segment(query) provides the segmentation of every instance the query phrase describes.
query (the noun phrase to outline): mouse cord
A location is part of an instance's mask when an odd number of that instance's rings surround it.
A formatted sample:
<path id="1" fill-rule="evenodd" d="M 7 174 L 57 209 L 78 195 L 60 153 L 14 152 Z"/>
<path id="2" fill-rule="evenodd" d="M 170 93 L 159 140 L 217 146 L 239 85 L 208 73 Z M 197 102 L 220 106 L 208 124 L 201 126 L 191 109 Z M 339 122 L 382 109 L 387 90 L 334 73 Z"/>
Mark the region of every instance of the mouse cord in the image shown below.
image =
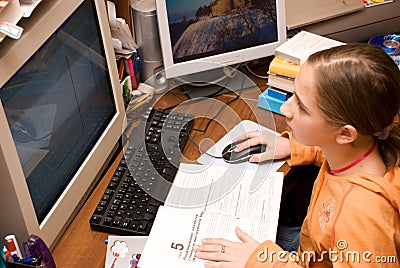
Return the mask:
<path id="1" fill-rule="evenodd" d="M 193 128 L 192 131 L 196 131 L 204 133 L 206 132 L 209 126 L 213 120 L 218 117 L 221 112 L 231 103 L 235 101 L 240 98 L 241 92 L 242 94 L 244 81 L 243 79 L 241 88 L 236 97 L 225 103 L 226 104 L 222 106 L 213 117 L 209 119 L 206 125 L 203 129 L 199 129 Z M 190 133 L 188 136 L 193 145 L 199 150 L 201 154 L 205 154 L 209 156 L 217 159 L 221 159 L 223 157 L 221 156 L 216 156 L 208 153 L 202 150 L 200 147 L 194 140 L 191 136 Z"/>
<path id="2" fill-rule="evenodd" d="M 191 130 L 204 133 L 206 132 L 208 128 L 212 121 L 214 121 L 227 106 L 233 102 L 239 99 L 244 88 L 243 87 L 244 83 L 244 79 L 243 78 L 240 90 L 237 94 L 236 97 L 226 102 L 225 105 L 222 106 L 213 117 L 209 119 L 206 125 L 203 129 L 198 129 L 194 128 Z"/>
<path id="3" fill-rule="evenodd" d="M 217 156 L 210 154 L 207 152 L 202 150 L 201 148 L 194 140 L 190 135 L 188 135 L 189 139 L 195 147 L 199 150 L 201 154 L 205 154 L 211 157 L 218 159 L 222 159 L 222 156 Z"/>
<path id="4" fill-rule="evenodd" d="M 178 106 L 182 107 L 183 106 L 189 105 L 196 102 L 204 100 L 208 98 L 212 98 L 213 96 L 213 94 L 205 96 L 204 96 L 197 98 L 192 99 L 184 100 L 185 102 L 172 105 L 168 107 L 164 108 L 161 109 L 165 110 L 170 110 Z M 174 93 L 175 96 L 178 96 L 176 95 L 178 94 Z M 225 87 L 222 87 L 222 89 L 225 89 Z M 181 88 L 183 86 L 182 84 Z"/>
<path id="5" fill-rule="evenodd" d="M 193 128 L 192 130 L 204 133 L 206 132 L 209 126 L 222 112 L 229 104 L 235 101 L 239 98 L 240 95 L 238 95 L 233 99 L 225 103 L 226 104 L 222 106 L 213 117 L 209 119 L 205 127 L 202 129 Z"/>

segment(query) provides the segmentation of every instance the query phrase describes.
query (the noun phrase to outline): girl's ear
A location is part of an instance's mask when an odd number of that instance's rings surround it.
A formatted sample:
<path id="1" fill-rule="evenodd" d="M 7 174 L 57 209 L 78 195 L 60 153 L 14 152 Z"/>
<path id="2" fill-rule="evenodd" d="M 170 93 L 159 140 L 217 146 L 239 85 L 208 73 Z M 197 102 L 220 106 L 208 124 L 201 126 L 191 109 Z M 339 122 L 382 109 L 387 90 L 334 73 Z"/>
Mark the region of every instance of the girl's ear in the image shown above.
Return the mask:
<path id="1" fill-rule="evenodd" d="M 358 137 L 358 133 L 356 129 L 351 125 L 345 125 L 340 128 L 337 136 L 336 137 L 336 142 L 339 144 L 348 144 L 354 142 Z"/>

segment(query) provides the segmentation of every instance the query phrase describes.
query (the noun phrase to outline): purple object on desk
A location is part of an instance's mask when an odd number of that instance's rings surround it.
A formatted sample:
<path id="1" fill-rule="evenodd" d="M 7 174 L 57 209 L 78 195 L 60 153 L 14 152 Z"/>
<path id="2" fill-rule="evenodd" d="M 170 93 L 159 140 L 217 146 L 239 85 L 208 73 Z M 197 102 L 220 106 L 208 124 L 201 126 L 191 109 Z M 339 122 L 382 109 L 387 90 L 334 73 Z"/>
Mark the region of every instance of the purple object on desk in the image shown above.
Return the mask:
<path id="1" fill-rule="evenodd" d="M 41 238 L 33 234 L 28 237 L 28 241 L 29 251 L 31 255 L 31 257 L 38 258 L 39 256 L 43 256 L 43 261 L 45 265 L 46 268 L 56 268 L 56 266 L 53 258 L 49 249 L 42 239 Z"/>

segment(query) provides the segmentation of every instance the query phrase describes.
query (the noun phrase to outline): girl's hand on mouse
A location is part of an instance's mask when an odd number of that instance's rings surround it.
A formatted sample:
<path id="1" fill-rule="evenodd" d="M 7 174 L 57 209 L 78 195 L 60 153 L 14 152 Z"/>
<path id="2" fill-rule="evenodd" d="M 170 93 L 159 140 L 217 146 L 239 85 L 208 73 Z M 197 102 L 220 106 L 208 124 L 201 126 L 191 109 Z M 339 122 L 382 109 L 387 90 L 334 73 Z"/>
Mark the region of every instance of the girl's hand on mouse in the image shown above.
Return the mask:
<path id="1" fill-rule="evenodd" d="M 288 138 L 277 136 L 272 133 L 268 132 L 256 131 L 251 131 L 235 139 L 235 141 L 240 140 L 247 139 L 247 141 L 240 144 L 236 147 L 234 151 L 238 152 L 246 148 L 260 144 L 266 144 L 266 151 L 260 154 L 255 154 L 248 160 L 251 162 L 260 162 L 273 159 L 281 159 L 290 156 L 291 151 L 290 148 L 290 143 Z"/>

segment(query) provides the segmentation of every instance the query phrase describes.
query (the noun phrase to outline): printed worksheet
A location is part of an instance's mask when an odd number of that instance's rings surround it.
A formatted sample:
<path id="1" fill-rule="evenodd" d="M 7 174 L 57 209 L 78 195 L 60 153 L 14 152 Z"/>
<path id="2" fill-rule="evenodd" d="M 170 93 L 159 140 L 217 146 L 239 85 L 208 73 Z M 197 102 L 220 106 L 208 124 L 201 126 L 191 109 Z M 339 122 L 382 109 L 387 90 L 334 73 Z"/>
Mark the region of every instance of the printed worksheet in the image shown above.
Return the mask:
<path id="1" fill-rule="evenodd" d="M 204 262 L 195 257 L 194 246 L 200 244 L 201 239 L 207 237 L 220 237 L 235 241 L 239 241 L 235 233 L 235 228 L 239 227 L 260 242 L 266 240 L 275 240 L 278 222 L 280 202 L 283 180 L 283 172 L 270 172 L 256 192 L 249 193 L 250 186 L 255 170 L 242 171 L 238 168 L 231 168 L 229 173 L 224 167 L 214 165 L 204 170 L 192 168 L 193 173 L 178 172 L 165 205 L 159 208 L 155 221 L 139 262 L 139 268 L 166 267 L 204 267 Z M 235 180 L 231 173 L 242 172 L 240 179 Z"/>

